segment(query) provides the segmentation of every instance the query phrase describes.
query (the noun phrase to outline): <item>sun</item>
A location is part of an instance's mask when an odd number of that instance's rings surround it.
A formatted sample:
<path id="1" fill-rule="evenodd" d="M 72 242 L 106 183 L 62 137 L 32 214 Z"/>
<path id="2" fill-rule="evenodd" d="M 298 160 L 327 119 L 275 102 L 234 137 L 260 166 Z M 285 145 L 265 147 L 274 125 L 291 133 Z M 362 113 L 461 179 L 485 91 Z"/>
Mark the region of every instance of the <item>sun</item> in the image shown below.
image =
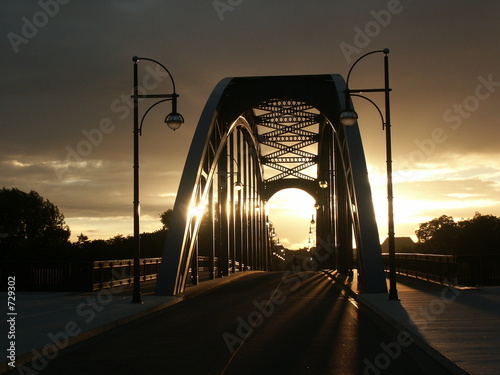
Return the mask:
<path id="1" fill-rule="evenodd" d="M 284 247 L 291 249 L 297 249 L 307 246 L 311 220 L 316 215 L 315 204 L 315 199 L 307 193 L 299 189 L 292 188 L 282 190 L 275 194 L 266 204 L 266 213 L 276 229 L 277 236 Z"/>

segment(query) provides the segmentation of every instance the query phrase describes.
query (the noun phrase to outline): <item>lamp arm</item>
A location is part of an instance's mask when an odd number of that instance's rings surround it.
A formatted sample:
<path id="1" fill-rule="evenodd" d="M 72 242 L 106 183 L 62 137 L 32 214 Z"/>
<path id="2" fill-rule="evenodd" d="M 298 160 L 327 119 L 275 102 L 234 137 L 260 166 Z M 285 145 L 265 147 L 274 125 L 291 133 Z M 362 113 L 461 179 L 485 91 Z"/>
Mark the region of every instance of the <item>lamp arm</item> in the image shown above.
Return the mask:
<path id="1" fill-rule="evenodd" d="M 368 101 L 375 106 L 381 118 L 382 124 L 382 130 L 386 129 L 385 128 L 386 123 L 382 113 L 380 109 L 374 101 L 369 98 L 359 94 L 351 94 L 351 97 L 354 96 L 362 98 Z"/>
<path id="2" fill-rule="evenodd" d="M 174 94 L 176 93 L 175 83 L 173 77 L 170 72 L 164 65 L 157 61 L 153 59 L 141 57 L 134 56 L 133 59 L 134 62 L 136 62 L 140 60 L 144 60 L 153 62 L 161 66 L 168 74 L 171 80 Z"/>
<path id="3" fill-rule="evenodd" d="M 386 48 L 382 50 L 377 50 L 369 52 L 363 55 L 357 59 L 351 67 L 348 73 L 346 83 L 346 87 L 348 91 L 349 84 L 349 80 L 351 72 L 357 63 L 365 57 L 372 54 L 377 53 L 383 53 L 387 55 L 389 53 L 389 49 Z"/>
<path id="4" fill-rule="evenodd" d="M 143 122 L 146 116 L 152 108 L 161 103 L 166 101 L 170 101 L 174 99 L 170 98 L 167 98 L 159 101 L 150 106 L 146 112 L 144 114 L 141 120 L 140 125 L 138 131 L 140 136 L 141 134 L 142 136 L 142 130 Z"/>

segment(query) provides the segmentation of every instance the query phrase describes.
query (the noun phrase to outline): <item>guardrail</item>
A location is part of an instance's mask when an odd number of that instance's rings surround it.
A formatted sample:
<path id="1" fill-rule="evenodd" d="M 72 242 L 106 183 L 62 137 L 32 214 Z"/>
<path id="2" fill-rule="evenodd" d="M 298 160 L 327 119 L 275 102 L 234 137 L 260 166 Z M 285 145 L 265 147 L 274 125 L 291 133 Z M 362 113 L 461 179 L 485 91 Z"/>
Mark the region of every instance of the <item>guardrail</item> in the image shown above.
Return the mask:
<path id="1" fill-rule="evenodd" d="M 446 255 L 432 254 L 410 253 L 396 253 L 396 271 L 399 273 L 428 280 L 455 285 L 473 286 L 500 285 L 500 255 L 494 254 L 468 255 Z M 388 254 L 384 252 L 383 256 L 385 271 L 389 270 Z"/>
<path id="2" fill-rule="evenodd" d="M 16 288 L 20 291 L 92 291 L 117 286 L 133 284 L 133 259 L 123 260 L 81 261 L 4 261 L 0 266 L 0 290 L 7 290 L 7 281 L 9 276 L 16 276 Z M 156 279 L 158 275 L 162 258 L 142 258 L 140 264 L 141 282 Z M 200 273 L 207 274 L 210 270 L 209 257 L 199 256 L 198 261 L 198 271 L 196 278 Z M 212 277 L 217 274 L 217 265 L 215 267 Z M 190 276 L 194 274 L 190 270 Z"/>
<path id="3" fill-rule="evenodd" d="M 132 259 L 127 259 L 125 260 L 117 260 L 95 261 L 93 263 L 92 276 L 92 290 L 97 290 L 114 287 L 114 286 L 129 285 L 133 284 L 134 280 L 133 265 L 134 263 Z M 156 279 L 158 274 L 162 258 L 141 258 L 140 263 L 140 281 L 143 282 L 149 280 Z"/>
<path id="4" fill-rule="evenodd" d="M 0 266 L 0 270 L 1 290 L 6 290 L 5 283 L 9 276 L 16 278 L 16 290 L 23 291 L 89 291 L 92 284 L 92 262 L 48 261 L 4 261 Z"/>

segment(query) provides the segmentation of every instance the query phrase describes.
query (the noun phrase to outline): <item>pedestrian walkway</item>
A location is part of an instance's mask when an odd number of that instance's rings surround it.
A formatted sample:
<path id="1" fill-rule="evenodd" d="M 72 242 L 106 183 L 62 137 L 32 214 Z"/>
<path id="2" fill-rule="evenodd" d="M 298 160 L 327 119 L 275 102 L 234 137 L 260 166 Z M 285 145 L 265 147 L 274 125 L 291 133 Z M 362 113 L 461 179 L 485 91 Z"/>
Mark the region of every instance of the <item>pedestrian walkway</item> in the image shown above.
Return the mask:
<path id="1" fill-rule="evenodd" d="M 350 280 L 331 271 L 332 276 L 349 288 L 353 296 L 359 304 L 369 308 L 401 332 L 407 332 L 412 335 L 415 344 L 442 363 L 449 360 L 460 368 L 449 368 L 458 373 L 469 373 L 475 375 L 500 375 L 500 287 L 461 288 L 438 284 L 410 277 L 397 275 L 397 286 L 399 301 L 387 300 L 387 294 L 359 294 L 356 276 Z"/>
<path id="2" fill-rule="evenodd" d="M 15 308 L 16 315 L 8 315 L 8 320 L 13 318 L 11 327 L 9 322 L 2 334 L 0 342 L 0 348 L 2 355 L 0 366 L 0 374 L 13 370 L 9 365 L 10 352 L 15 352 L 16 359 L 15 363 L 17 367 L 27 364 L 34 364 L 42 369 L 47 359 L 55 358 L 62 349 L 133 321 L 171 305 L 229 282 L 240 277 L 256 271 L 249 271 L 231 275 L 227 277 L 203 282 L 196 286 L 189 286 L 183 296 L 154 296 L 155 279 L 141 284 L 143 304 L 132 303 L 132 287 L 124 286 L 87 293 L 35 292 L 37 293 L 21 292 L 16 293 Z M 7 309 L 7 292 L 1 292 L 2 305 Z M 7 332 L 9 328 L 16 338 L 9 339 Z M 7 359 L 3 354 L 7 352 Z M 10 341 L 14 343 L 13 348 Z"/>

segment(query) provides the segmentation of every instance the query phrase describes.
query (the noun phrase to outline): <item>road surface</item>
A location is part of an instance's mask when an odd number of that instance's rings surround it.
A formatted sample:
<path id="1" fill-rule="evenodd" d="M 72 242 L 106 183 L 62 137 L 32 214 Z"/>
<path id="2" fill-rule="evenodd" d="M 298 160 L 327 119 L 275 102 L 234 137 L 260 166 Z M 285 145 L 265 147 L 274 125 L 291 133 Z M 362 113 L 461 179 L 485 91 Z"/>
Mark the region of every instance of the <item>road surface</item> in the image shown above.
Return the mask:
<path id="1" fill-rule="evenodd" d="M 321 272 L 303 273 L 255 273 L 241 278 L 134 322 L 62 351 L 40 374 L 100 375 L 105 374 L 344 374 L 437 374 L 424 359 L 411 353 L 412 345 L 401 333 L 388 334 L 377 326 Z"/>

